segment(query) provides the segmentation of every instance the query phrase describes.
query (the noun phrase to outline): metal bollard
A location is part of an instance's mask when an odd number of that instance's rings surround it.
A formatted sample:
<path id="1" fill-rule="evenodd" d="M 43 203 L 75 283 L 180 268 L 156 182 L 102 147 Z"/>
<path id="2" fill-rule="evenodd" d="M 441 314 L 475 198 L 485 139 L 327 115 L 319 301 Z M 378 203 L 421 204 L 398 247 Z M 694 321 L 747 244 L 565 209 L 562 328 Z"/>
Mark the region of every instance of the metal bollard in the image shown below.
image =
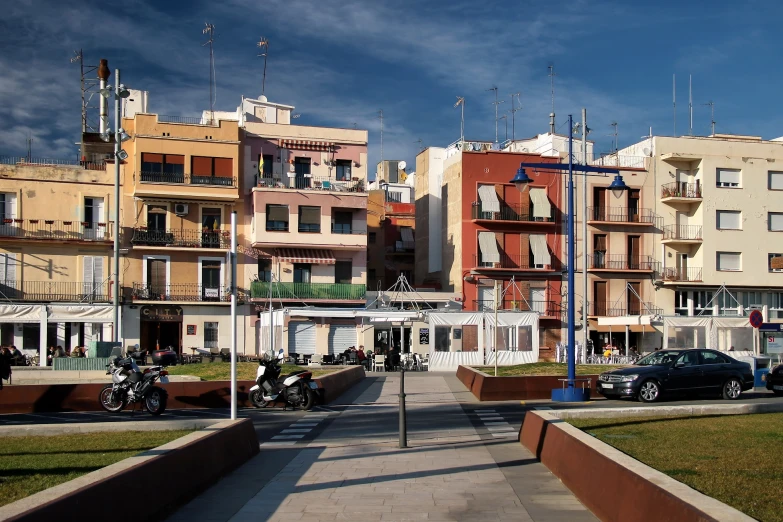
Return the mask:
<path id="1" fill-rule="evenodd" d="M 405 401 L 406 395 L 404 389 L 404 376 L 405 370 L 401 366 L 400 371 L 400 383 L 399 406 L 399 448 L 407 448 L 407 423 Z"/>

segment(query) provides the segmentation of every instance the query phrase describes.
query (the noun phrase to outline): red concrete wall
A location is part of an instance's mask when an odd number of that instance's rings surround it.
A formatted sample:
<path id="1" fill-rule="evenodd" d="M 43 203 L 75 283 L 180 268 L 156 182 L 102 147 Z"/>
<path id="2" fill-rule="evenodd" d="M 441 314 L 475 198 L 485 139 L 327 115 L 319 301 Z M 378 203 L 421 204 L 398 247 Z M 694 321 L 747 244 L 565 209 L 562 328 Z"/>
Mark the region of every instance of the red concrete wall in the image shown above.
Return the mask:
<path id="1" fill-rule="evenodd" d="M 561 387 L 564 376 L 533 376 L 503 377 L 485 376 L 468 367 L 460 366 L 457 372 L 457 377 L 471 392 L 479 401 L 514 400 L 527 400 L 550 399 L 552 389 Z M 591 378 L 592 394 L 597 394 L 596 386 L 598 375 L 580 376 L 578 378 Z"/>

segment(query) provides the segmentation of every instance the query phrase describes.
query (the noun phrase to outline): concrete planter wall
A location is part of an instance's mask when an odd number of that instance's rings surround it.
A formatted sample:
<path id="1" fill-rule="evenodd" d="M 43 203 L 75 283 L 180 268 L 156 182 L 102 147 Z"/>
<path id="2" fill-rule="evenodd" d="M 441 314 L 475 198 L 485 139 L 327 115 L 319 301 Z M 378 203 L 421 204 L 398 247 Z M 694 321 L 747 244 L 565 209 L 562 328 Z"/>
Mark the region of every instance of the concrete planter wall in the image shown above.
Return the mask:
<path id="1" fill-rule="evenodd" d="M 526 400 L 551 399 L 551 390 L 562 387 L 562 380 L 566 376 L 531 376 L 497 377 L 491 376 L 470 367 L 460 366 L 457 371 L 457 377 L 471 392 L 479 401 L 508 400 Z M 597 374 L 589 376 L 579 376 L 579 378 L 591 378 L 592 393 L 596 393 Z"/>

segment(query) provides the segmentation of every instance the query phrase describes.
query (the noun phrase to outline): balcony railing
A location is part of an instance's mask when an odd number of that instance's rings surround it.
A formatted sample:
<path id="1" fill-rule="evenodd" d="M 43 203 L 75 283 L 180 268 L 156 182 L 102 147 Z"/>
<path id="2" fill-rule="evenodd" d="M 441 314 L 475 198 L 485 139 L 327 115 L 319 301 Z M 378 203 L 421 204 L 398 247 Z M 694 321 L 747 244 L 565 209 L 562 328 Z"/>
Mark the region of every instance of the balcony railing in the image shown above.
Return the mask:
<path id="1" fill-rule="evenodd" d="M 108 283 L 91 283 L 67 281 L 0 281 L 0 301 L 53 302 L 94 303 L 109 302 L 111 298 Z"/>
<path id="2" fill-rule="evenodd" d="M 532 203 L 528 208 L 518 204 L 507 204 L 501 203 L 500 212 L 482 212 L 480 202 L 473 202 L 472 207 L 472 219 L 499 221 L 532 222 L 553 222 L 553 218 L 550 211 L 550 216 L 546 217 L 534 217 L 533 213 L 534 209 Z"/>
<path id="3" fill-rule="evenodd" d="M 16 219 L 6 218 L 0 220 L 0 238 L 17 238 L 43 240 L 70 241 L 113 241 L 113 222 L 103 223 L 72 220 L 28 219 Z"/>
<path id="4" fill-rule="evenodd" d="M 622 207 L 588 207 L 587 210 L 588 221 L 594 221 L 618 223 L 629 223 L 654 224 L 657 216 L 649 209 L 644 208 Z"/>
<path id="5" fill-rule="evenodd" d="M 474 268 L 490 268 L 526 270 L 548 270 L 557 269 L 559 265 L 558 261 L 552 256 L 552 265 L 536 265 L 533 256 L 511 255 L 500 252 L 500 262 L 484 262 L 480 254 L 474 256 Z"/>
<path id="6" fill-rule="evenodd" d="M 225 176 L 205 176 L 182 173 L 147 172 L 143 171 L 140 174 L 140 182 L 145 183 L 178 184 L 208 186 L 220 186 L 237 187 L 237 178 Z"/>
<path id="7" fill-rule="evenodd" d="M 401 253 L 414 252 L 415 248 L 415 241 L 396 241 L 394 247 L 394 253 Z"/>
<path id="8" fill-rule="evenodd" d="M 504 298 L 503 302 L 499 306 L 498 310 L 508 310 L 532 312 L 536 312 L 543 316 L 554 317 L 561 315 L 561 308 L 556 302 L 552 301 L 513 300 Z M 495 302 L 488 300 L 476 300 L 474 302 L 477 311 L 486 311 L 484 312 L 494 311 Z"/>
<path id="9" fill-rule="evenodd" d="M 349 180 L 338 180 L 334 178 L 320 176 L 311 176 L 307 177 L 261 177 L 257 178 L 257 187 L 261 188 L 278 189 L 289 189 L 316 190 L 334 192 L 349 192 L 362 193 L 366 192 L 366 184 L 364 180 L 360 178 L 353 178 Z"/>
<path id="10" fill-rule="evenodd" d="M 217 121 L 209 118 L 195 117 L 189 117 L 165 115 L 157 115 L 158 122 L 163 123 L 172 123 L 196 125 L 215 126 Z"/>
<path id="11" fill-rule="evenodd" d="M 83 161 L 76 159 L 58 159 L 11 156 L 0 156 L 0 164 L 20 166 L 36 166 L 59 167 L 65 167 L 69 166 L 80 167 L 85 170 L 105 170 L 106 166 L 104 161 Z"/>
<path id="12" fill-rule="evenodd" d="M 702 185 L 682 182 L 672 182 L 661 186 L 661 198 L 677 198 L 700 199 L 702 198 Z"/>
<path id="13" fill-rule="evenodd" d="M 213 248 L 228 249 L 230 245 L 230 241 L 229 232 L 217 230 L 218 231 L 187 230 L 176 229 L 154 230 L 139 227 L 134 229 L 131 243 L 136 246 L 180 247 L 199 248 Z"/>
<path id="14" fill-rule="evenodd" d="M 695 240 L 699 241 L 702 240 L 702 225 L 668 225 L 663 227 L 663 240 L 682 240 L 686 241 L 691 240 Z"/>
<path id="15" fill-rule="evenodd" d="M 258 300 L 268 299 L 270 291 L 269 284 L 273 285 L 272 290 L 273 299 L 292 300 L 364 300 L 366 296 L 366 286 L 361 284 L 317 283 L 271 282 L 253 281 L 251 285 L 251 298 Z"/>
<path id="16" fill-rule="evenodd" d="M 366 235 L 367 231 L 363 228 L 356 228 L 351 224 L 343 224 L 331 223 L 331 232 L 334 234 L 357 235 Z"/>
<path id="17" fill-rule="evenodd" d="M 645 169 L 646 156 L 633 156 L 615 153 L 594 153 L 587 156 L 588 164 L 595 166 L 612 167 L 634 169 Z M 582 155 L 578 153 L 574 155 L 577 161 L 581 160 Z"/>
<path id="18" fill-rule="evenodd" d="M 230 300 L 230 295 L 231 289 L 227 286 L 214 286 L 193 284 L 189 283 L 183 284 L 175 284 L 159 285 L 148 283 L 133 283 L 132 290 L 132 299 L 135 301 L 154 301 L 195 302 L 226 302 Z"/>
<path id="19" fill-rule="evenodd" d="M 654 306 L 648 302 L 636 302 L 630 303 L 630 306 L 620 303 L 595 301 L 588 303 L 588 316 L 594 316 L 613 317 L 643 315 L 663 315 L 663 309 Z"/>
<path id="20" fill-rule="evenodd" d="M 595 252 L 587 257 L 588 265 L 588 269 L 613 270 L 621 271 L 626 270 L 634 270 L 657 271 L 659 264 L 652 256 L 631 256 L 619 254 L 604 254 L 599 252 Z"/>
<path id="21" fill-rule="evenodd" d="M 664 270 L 663 277 L 664 281 L 691 282 L 702 282 L 702 267 L 686 267 L 684 268 L 668 267 Z"/>

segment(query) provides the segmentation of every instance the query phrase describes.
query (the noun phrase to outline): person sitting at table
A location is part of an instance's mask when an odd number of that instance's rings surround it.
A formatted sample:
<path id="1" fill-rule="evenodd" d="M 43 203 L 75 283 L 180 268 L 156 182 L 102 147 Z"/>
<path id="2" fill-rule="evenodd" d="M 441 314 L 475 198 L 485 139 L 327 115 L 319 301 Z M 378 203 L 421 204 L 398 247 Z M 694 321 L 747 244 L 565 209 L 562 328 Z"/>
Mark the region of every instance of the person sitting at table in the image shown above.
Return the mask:
<path id="1" fill-rule="evenodd" d="M 82 348 L 78 346 L 75 346 L 71 351 L 70 357 L 73 358 L 83 358 L 84 354 Z"/>
<path id="2" fill-rule="evenodd" d="M 12 361 L 12 365 L 24 365 L 25 357 L 18 349 L 14 344 L 9 350 L 9 355 Z"/>

